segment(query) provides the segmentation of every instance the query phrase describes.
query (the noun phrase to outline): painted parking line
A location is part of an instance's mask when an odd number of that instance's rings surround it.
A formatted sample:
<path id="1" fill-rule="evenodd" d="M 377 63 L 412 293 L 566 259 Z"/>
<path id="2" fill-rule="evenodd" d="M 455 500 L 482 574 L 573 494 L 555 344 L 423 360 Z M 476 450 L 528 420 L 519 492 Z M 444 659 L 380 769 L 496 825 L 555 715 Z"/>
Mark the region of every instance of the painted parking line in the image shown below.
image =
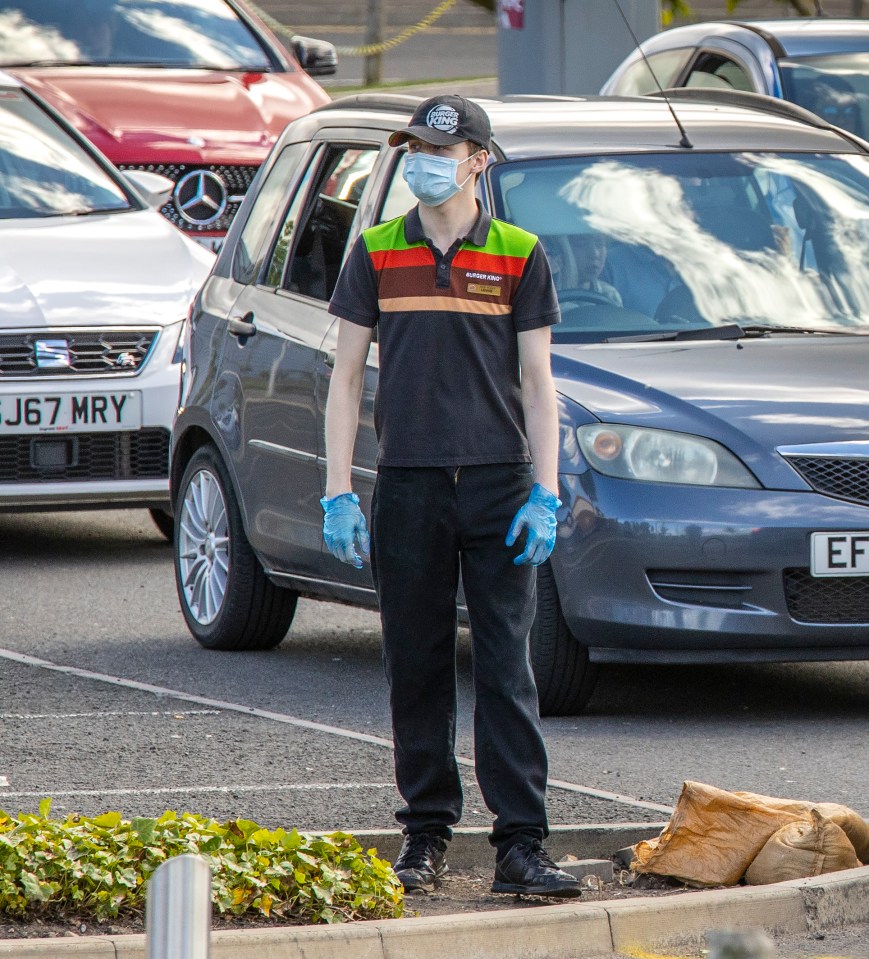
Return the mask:
<path id="1" fill-rule="evenodd" d="M 75 713 L 0 713 L 0 720 L 42 720 L 94 718 L 119 717 L 168 717 L 183 719 L 189 716 L 213 716 L 220 715 L 221 711 L 212 709 L 204 710 L 148 711 L 141 710 L 121 711 L 102 711 Z"/>
<path id="2" fill-rule="evenodd" d="M 381 789 L 395 789 L 394 783 L 331 783 L 267 784 L 211 785 L 180 787 L 128 788 L 63 790 L 50 790 L 51 798 L 126 796 L 131 795 L 155 795 L 221 794 L 263 792 L 315 792 Z M 47 794 L 43 791 L 2 791 L 0 795 L 0 799 L 42 798 Z"/>
<path id="3" fill-rule="evenodd" d="M 0 648 L 0 658 L 20 664 L 147 693 L 224 711 L 234 712 L 317 732 L 392 749 L 392 740 L 340 727 L 315 722 L 290 715 L 225 701 L 75 667 L 56 663 L 10 650 Z M 673 807 L 560 780 L 548 780 L 549 787 L 606 800 L 638 808 L 671 814 Z M 474 760 L 457 755 L 457 762 L 461 765 L 474 768 Z"/>

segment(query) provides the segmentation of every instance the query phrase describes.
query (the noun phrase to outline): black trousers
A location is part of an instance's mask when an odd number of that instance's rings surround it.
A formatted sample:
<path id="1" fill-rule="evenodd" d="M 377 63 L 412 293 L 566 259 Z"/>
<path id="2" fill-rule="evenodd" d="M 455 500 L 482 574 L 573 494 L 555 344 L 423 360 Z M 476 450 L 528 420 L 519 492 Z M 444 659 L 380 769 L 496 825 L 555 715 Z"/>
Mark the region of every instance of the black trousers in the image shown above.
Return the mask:
<path id="1" fill-rule="evenodd" d="M 545 838 L 548 832 L 545 808 L 547 757 L 540 729 L 537 694 L 530 663 L 528 637 L 535 613 L 536 570 L 511 562 L 522 551 L 524 536 L 510 549 L 503 543 L 512 520 L 534 483 L 530 463 L 476 466 L 379 469 L 372 504 L 372 568 L 381 611 L 384 663 L 390 689 L 397 786 L 406 806 L 395 814 L 407 833 L 430 832 L 448 839 L 461 816 L 463 795 L 455 757 L 457 591 L 460 567 L 471 628 L 475 700 L 474 723 L 476 775 L 486 805 L 495 816 L 491 841 L 502 855 L 514 842 Z"/>

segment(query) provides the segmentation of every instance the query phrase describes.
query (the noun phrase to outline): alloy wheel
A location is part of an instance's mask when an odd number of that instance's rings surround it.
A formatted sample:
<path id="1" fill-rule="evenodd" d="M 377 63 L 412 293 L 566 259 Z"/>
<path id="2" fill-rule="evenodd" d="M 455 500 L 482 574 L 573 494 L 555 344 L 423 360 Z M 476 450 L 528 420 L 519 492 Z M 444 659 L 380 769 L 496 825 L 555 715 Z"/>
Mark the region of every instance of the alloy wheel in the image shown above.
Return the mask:
<path id="1" fill-rule="evenodd" d="M 208 625 L 216 619 L 223 605 L 229 572 L 229 535 L 226 502 L 218 479 L 210 471 L 202 469 L 193 475 L 184 493 L 178 532 L 178 559 L 185 601 L 192 616 L 200 625 Z"/>

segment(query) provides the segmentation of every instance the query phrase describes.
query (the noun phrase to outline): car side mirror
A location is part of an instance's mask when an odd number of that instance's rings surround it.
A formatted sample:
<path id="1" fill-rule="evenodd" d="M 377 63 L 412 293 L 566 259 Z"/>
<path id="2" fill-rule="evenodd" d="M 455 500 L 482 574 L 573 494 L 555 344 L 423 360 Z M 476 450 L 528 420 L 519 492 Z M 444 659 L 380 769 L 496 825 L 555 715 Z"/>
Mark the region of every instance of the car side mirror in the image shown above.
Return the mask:
<path id="1" fill-rule="evenodd" d="M 293 52 L 303 70 L 311 76 L 324 76 L 336 74 L 337 69 L 337 51 L 335 45 L 331 43 L 307 37 L 297 35 L 292 38 L 291 44 Z"/>
<path id="2" fill-rule="evenodd" d="M 168 202 L 175 187 L 174 182 L 167 177 L 150 171 L 136 170 L 121 171 L 122 176 L 132 188 L 137 195 L 150 207 L 159 210 Z"/>

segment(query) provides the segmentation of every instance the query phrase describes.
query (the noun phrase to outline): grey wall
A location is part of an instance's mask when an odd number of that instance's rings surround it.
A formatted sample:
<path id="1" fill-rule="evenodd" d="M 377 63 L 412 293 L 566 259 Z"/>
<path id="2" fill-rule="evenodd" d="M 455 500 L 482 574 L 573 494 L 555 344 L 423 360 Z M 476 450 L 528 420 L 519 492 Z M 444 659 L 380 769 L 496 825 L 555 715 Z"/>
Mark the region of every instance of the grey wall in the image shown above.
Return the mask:
<path id="1" fill-rule="evenodd" d="M 596 94 L 611 72 L 636 45 L 613 0 L 525 0 L 524 29 L 508 29 L 498 23 L 499 92 L 503 94 L 526 93 L 559 94 Z M 661 29 L 659 0 L 620 0 L 622 9 L 638 40 L 644 40 Z"/>

